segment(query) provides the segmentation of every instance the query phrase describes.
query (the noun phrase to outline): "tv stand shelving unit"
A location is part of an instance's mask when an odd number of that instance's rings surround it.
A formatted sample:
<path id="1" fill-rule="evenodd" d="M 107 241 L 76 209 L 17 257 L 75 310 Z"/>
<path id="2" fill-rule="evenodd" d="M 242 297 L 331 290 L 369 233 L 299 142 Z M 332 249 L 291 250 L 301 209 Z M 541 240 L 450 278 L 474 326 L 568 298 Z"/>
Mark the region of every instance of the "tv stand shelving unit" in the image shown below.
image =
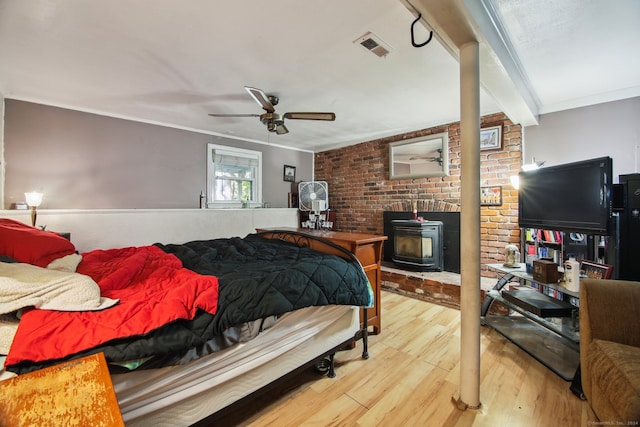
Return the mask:
<path id="1" fill-rule="evenodd" d="M 571 254 L 579 261 L 584 259 L 606 264 L 609 257 L 607 253 L 607 248 L 610 237 L 608 236 L 578 233 L 556 230 L 550 230 L 527 228 L 521 228 L 521 245 L 524 259 L 528 256 L 532 255 L 538 258 L 550 259 L 561 266 Z"/>
<path id="2" fill-rule="evenodd" d="M 499 264 L 487 264 L 488 267 L 503 274 L 494 287 L 485 297 L 481 311 L 481 319 L 483 324 L 494 329 L 568 382 L 572 380 L 579 364 L 579 322 L 578 318 L 579 302 L 579 294 L 568 290 L 557 284 L 537 284 L 525 269 L 525 264 L 521 264 L 516 268 L 509 268 Z M 508 308 L 508 315 L 498 314 L 505 310 L 491 310 L 492 305 L 497 302 Z M 540 292 L 540 287 L 544 287 L 545 292 Z M 516 285 L 512 290 L 509 284 Z"/>

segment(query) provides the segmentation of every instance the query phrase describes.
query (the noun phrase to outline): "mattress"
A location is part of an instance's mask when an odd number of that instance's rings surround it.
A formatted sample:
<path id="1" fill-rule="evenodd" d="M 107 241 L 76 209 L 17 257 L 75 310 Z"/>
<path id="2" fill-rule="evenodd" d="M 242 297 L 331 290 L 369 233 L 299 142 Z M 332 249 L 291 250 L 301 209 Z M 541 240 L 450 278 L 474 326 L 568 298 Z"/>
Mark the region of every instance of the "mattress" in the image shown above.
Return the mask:
<path id="1" fill-rule="evenodd" d="M 359 307 L 330 305 L 322 307 L 308 307 L 283 315 L 275 325 L 252 340 L 212 354 L 184 365 L 112 375 L 113 384 L 126 426 L 166 426 L 189 425 L 229 405 L 290 372 L 354 336 L 359 328 Z"/>

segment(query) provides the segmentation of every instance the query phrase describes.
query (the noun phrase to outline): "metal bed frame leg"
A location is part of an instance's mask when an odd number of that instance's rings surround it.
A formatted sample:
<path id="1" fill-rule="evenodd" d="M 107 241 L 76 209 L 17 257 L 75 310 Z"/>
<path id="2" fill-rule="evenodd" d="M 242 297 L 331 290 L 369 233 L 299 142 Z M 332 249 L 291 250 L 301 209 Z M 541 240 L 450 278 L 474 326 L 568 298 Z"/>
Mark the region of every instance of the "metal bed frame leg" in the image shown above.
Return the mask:
<path id="1" fill-rule="evenodd" d="M 362 359 L 367 359 L 369 358 L 368 347 L 368 308 L 364 308 L 364 315 L 362 336 L 363 342 L 363 348 Z"/>
<path id="2" fill-rule="evenodd" d="M 327 376 L 330 378 L 336 378 L 335 367 L 334 359 L 335 353 L 333 353 L 329 355 L 329 369 L 327 373 Z"/>
<path id="3" fill-rule="evenodd" d="M 352 348 L 356 345 L 358 340 L 361 338 L 363 342 L 363 348 L 362 359 L 369 359 L 368 346 L 368 329 L 367 308 L 363 308 L 364 312 L 363 327 L 355 333 L 354 337 L 350 340 L 348 342 Z M 330 378 L 336 378 L 335 365 L 335 349 L 334 352 L 327 354 L 321 359 L 315 362 L 315 367 L 318 372 L 326 375 Z"/>

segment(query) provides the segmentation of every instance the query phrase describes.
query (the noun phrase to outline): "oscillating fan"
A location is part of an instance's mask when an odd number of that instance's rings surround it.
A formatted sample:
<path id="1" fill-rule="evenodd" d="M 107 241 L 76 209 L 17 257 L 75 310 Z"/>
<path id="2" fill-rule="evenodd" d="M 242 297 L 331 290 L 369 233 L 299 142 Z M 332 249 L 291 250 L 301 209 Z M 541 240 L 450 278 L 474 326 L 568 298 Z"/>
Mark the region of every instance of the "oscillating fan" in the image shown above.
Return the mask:
<path id="1" fill-rule="evenodd" d="M 326 210 L 329 208 L 328 197 L 328 183 L 325 181 L 314 181 L 312 182 L 300 182 L 298 186 L 299 200 L 299 210 L 304 211 L 311 211 L 318 212 Z"/>

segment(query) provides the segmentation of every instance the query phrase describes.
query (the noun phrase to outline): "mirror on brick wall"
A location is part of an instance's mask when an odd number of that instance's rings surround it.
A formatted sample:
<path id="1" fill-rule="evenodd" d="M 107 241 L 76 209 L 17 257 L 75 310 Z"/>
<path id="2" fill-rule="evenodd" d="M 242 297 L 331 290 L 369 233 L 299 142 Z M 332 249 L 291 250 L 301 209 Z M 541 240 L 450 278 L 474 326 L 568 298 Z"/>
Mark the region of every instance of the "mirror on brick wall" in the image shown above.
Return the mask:
<path id="1" fill-rule="evenodd" d="M 448 152 L 448 131 L 433 135 L 429 135 L 391 143 L 389 146 L 390 170 L 390 179 L 400 179 L 424 177 L 428 177 L 445 176 L 449 175 Z"/>

